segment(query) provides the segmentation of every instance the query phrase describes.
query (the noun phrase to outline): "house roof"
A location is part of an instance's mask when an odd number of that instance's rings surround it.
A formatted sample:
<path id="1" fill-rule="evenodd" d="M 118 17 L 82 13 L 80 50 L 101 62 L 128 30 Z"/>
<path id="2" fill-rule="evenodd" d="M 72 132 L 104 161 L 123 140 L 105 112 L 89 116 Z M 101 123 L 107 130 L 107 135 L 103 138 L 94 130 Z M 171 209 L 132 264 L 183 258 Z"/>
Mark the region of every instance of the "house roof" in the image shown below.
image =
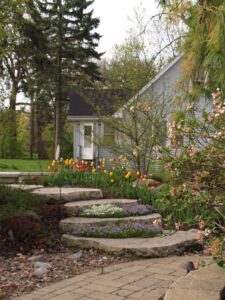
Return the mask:
<path id="1" fill-rule="evenodd" d="M 69 107 L 69 112 L 68 117 L 89 117 L 101 115 L 104 116 L 111 115 L 117 111 L 126 101 L 126 96 L 125 91 L 121 90 L 105 89 L 101 90 L 91 89 L 87 89 L 79 92 L 74 91 L 71 93 Z"/>
<path id="2" fill-rule="evenodd" d="M 124 109 L 134 102 L 139 97 L 143 94 L 157 81 L 169 70 L 178 62 L 185 57 L 184 53 L 183 53 L 179 55 L 173 60 L 164 68 L 148 83 L 137 93 L 128 101 L 114 113 L 114 116 L 117 116 L 117 114 L 119 115 L 123 110 Z"/>

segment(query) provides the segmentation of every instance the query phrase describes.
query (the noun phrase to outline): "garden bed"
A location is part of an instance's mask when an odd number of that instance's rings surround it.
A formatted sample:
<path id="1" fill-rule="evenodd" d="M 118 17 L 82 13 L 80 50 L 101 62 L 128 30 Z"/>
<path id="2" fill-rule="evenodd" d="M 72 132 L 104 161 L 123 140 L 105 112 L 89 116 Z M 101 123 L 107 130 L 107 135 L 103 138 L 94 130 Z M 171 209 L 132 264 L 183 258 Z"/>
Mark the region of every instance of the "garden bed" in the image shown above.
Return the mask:
<path id="1" fill-rule="evenodd" d="M 111 204 L 93 205 L 89 207 L 82 210 L 79 214 L 80 217 L 88 217 L 95 218 L 93 217 L 102 218 L 120 218 L 132 216 L 141 216 L 150 214 L 156 212 L 154 208 L 152 206 L 132 203 L 133 204 L 121 204 L 117 203 L 115 204 Z"/>
<path id="2" fill-rule="evenodd" d="M 114 223 L 98 226 L 100 225 L 95 224 L 89 225 L 91 224 L 84 225 L 79 227 L 74 230 L 73 231 L 73 235 L 83 237 L 109 238 L 127 238 L 140 237 L 145 238 L 158 236 L 162 235 L 163 231 L 162 227 L 160 226 L 156 226 L 152 224 L 142 224 L 130 222 L 126 223 L 121 223 L 117 222 L 119 223 Z"/>
<path id="3" fill-rule="evenodd" d="M 5 257 L 3 253 L 0 254 L 0 299 L 8 300 L 23 294 L 29 293 L 36 289 L 47 286 L 51 284 L 95 269 L 99 269 L 99 274 L 103 268 L 107 266 L 130 261 L 134 260 L 134 256 L 122 256 L 106 254 L 100 251 L 92 250 L 84 250 L 81 252 L 81 256 L 79 260 L 72 259 L 75 252 L 66 248 L 62 247 L 56 251 L 52 249 L 51 251 L 40 250 L 30 251 L 29 253 L 23 254 L 19 252 L 15 255 L 11 255 L 10 257 Z M 34 266 L 30 259 L 33 255 L 37 256 L 41 255 L 41 259 L 52 266 L 46 276 L 40 277 L 34 276 Z"/>

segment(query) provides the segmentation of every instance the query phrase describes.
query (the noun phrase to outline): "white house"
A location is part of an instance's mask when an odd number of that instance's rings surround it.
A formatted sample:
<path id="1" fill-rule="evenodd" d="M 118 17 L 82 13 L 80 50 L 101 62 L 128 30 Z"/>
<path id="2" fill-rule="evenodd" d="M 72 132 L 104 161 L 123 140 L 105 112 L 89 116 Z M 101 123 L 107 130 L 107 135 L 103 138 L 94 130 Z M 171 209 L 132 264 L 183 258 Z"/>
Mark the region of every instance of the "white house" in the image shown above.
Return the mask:
<path id="1" fill-rule="evenodd" d="M 184 61 L 184 55 L 179 55 L 152 80 L 139 91 L 134 97 L 127 101 L 123 97 L 123 91 L 113 91 L 105 90 L 98 96 L 94 90 L 90 91 L 82 96 L 76 93 L 72 93 L 70 103 L 68 120 L 74 122 L 74 159 L 94 160 L 100 157 L 108 157 L 113 155 L 106 148 L 95 143 L 94 136 L 101 136 L 101 137 L 113 135 L 113 133 L 104 123 L 96 111 L 103 116 L 110 115 L 116 117 L 123 117 L 124 108 L 131 106 L 135 100 L 146 101 L 152 95 L 165 106 L 167 106 L 168 116 L 166 119 L 168 120 L 171 113 L 181 109 L 181 105 L 178 100 L 180 93 L 178 88 L 178 84 L 184 76 L 184 71 L 182 65 Z M 112 99 L 112 92 L 119 100 L 116 106 Z M 199 107 L 203 106 L 206 98 L 202 97 L 199 102 Z"/>
<path id="2" fill-rule="evenodd" d="M 85 90 L 82 95 L 75 92 L 71 93 L 70 102 L 68 120 L 74 123 L 74 132 L 73 149 L 74 159 L 95 160 L 101 157 L 110 157 L 114 154 L 111 153 L 105 148 L 96 144 L 96 138 L 100 137 L 114 140 L 114 132 L 104 124 L 103 119 L 108 116 L 112 116 L 124 101 L 124 92 L 120 90 L 110 90 L 106 89 L 102 91 L 92 90 Z"/>

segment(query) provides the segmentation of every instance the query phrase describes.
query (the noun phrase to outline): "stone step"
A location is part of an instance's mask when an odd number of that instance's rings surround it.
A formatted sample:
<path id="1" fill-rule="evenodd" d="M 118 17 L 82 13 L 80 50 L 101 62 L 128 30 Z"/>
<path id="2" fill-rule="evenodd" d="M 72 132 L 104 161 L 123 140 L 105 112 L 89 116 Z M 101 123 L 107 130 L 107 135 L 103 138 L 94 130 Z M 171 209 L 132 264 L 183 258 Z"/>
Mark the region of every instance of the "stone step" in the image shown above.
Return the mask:
<path id="1" fill-rule="evenodd" d="M 59 226 L 62 232 L 66 233 L 71 232 L 76 228 L 79 226 L 96 224 L 100 226 L 108 224 L 117 223 L 126 223 L 131 221 L 134 223 L 148 224 L 152 224 L 156 219 L 162 218 L 160 214 L 156 213 L 153 214 L 152 214 L 141 216 L 135 216 L 120 218 L 95 218 L 75 217 L 70 217 L 60 221 Z"/>
<path id="2" fill-rule="evenodd" d="M 31 192 L 37 195 L 44 196 L 48 198 L 59 200 L 61 199 L 65 202 L 84 200 L 99 199 L 103 198 L 103 195 L 101 190 L 100 189 L 88 188 L 83 188 L 61 187 L 63 188 L 55 187 L 42 187 L 44 188 L 35 189 L 35 190 Z"/>
<path id="3" fill-rule="evenodd" d="M 77 216 L 81 210 L 91 206 L 93 205 L 112 204 L 134 204 L 138 202 L 137 200 L 131 199 L 100 199 L 98 200 L 90 200 L 92 201 L 87 200 L 71 202 L 66 203 L 64 206 L 69 216 Z"/>
<path id="4" fill-rule="evenodd" d="M 208 300 L 225 299 L 225 273 L 224 269 L 215 264 L 210 265 L 199 269 L 184 276 L 180 278 L 171 285 L 165 296 L 164 300 L 178 300 L 182 299 L 187 300 L 191 299 L 192 300 L 196 300 L 203 299 Z"/>
<path id="5" fill-rule="evenodd" d="M 0 183 L 9 184 L 16 184 L 22 180 L 25 179 L 34 179 L 38 177 L 41 178 L 47 176 L 48 176 L 52 173 L 48 172 L 13 172 L 7 171 L 5 172 L 0 172 Z"/>
<path id="6" fill-rule="evenodd" d="M 45 188 L 41 185 L 33 185 L 17 184 L 10 184 L 6 185 L 13 189 L 18 189 L 30 191 L 38 189 Z"/>
<path id="7" fill-rule="evenodd" d="M 69 247 L 80 249 L 88 249 L 92 248 L 119 255 L 126 254 L 132 254 L 136 255 L 140 257 L 163 257 L 175 255 L 181 255 L 187 250 L 198 248 L 201 246 L 197 239 L 197 234 L 196 230 L 191 230 L 187 231 L 178 231 L 164 237 L 142 238 L 113 239 L 93 238 L 77 237 L 73 235 L 65 234 L 62 237 L 63 244 Z"/>

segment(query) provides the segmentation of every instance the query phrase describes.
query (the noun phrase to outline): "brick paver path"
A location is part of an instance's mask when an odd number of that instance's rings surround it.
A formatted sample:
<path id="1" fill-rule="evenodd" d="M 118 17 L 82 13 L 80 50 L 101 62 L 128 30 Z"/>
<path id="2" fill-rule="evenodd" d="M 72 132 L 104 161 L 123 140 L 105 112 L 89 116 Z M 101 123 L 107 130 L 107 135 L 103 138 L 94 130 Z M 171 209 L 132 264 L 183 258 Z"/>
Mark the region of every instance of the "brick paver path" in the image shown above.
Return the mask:
<path id="1" fill-rule="evenodd" d="M 146 300 L 157 300 L 161 299 L 170 285 L 177 279 L 185 274 L 185 270 L 181 268 L 181 264 L 191 260 L 191 261 L 195 261 L 200 258 L 197 256 L 183 256 L 181 257 L 174 257 L 142 260 L 119 264 L 118 265 L 106 267 L 103 272 L 99 269 L 56 283 L 44 288 L 37 290 L 30 294 L 18 298 L 17 300 L 44 300 L 48 299 L 55 300 L 118 300 L 126 299 L 133 300 L 137 299 Z M 200 257 L 201 260 L 210 261 L 210 258 Z"/>

